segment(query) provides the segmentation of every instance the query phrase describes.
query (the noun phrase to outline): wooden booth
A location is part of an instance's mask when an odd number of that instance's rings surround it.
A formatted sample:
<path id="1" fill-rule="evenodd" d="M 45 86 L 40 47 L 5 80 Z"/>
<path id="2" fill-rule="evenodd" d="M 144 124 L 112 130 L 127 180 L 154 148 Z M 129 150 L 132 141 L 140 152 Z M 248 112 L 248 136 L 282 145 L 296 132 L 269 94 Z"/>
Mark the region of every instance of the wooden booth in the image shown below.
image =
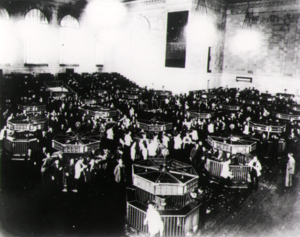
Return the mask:
<path id="1" fill-rule="evenodd" d="M 42 131 L 47 125 L 48 119 L 42 116 L 27 116 L 25 117 L 19 117 L 10 119 L 7 123 L 7 127 L 10 131 L 4 139 L 4 150 L 12 155 L 12 160 L 25 160 L 25 157 L 28 152 L 28 149 L 30 149 L 34 152 L 40 150 L 42 144 L 39 144 L 38 135 L 38 131 Z"/>
<path id="2" fill-rule="evenodd" d="M 133 190 L 135 198 L 131 200 L 127 200 L 127 220 L 128 224 L 137 230 L 142 233 L 148 233 L 148 226 L 143 224 L 147 210 L 147 202 L 152 201 L 156 203 L 156 206 L 164 224 L 164 236 L 185 236 L 191 230 L 195 229 L 198 224 L 199 216 L 199 206 L 202 205 L 190 197 L 190 193 L 194 191 L 194 189 L 198 187 L 198 176 L 192 166 L 172 159 L 167 160 L 164 158 L 155 158 L 151 159 L 145 160 L 133 164 L 133 184 L 135 188 Z"/>
<path id="3" fill-rule="evenodd" d="M 229 166 L 229 170 L 233 176 L 230 184 L 226 184 L 226 187 L 231 188 L 248 188 L 251 181 L 249 180 L 250 174 L 250 167 L 246 165 L 252 158 L 251 152 L 256 149 L 256 141 L 246 138 L 235 136 L 208 136 L 208 142 L 213 148 L 218 150 L 224 152 L 230 153 L 231 162 Z M 206 158 L 206 168 L 209 174 L 209 178 L 211 182 L 217 183 L 221 183 L 221 174 L 223 167 L 225 164 L 222 160 L 218 160 L 216 156 L 215 158 L 211 156 Z"/>

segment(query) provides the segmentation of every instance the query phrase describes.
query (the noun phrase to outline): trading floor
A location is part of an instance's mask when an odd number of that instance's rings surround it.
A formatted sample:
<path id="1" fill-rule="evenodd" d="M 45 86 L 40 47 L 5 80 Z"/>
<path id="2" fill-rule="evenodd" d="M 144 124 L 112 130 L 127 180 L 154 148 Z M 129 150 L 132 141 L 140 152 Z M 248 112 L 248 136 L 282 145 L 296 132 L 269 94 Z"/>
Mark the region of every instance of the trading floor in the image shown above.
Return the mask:
<path id="1" fill-rule="evenodd" d="M 23 168 L 24 163 L 10 162 L 4 154 L 1 159 L 1 226 L 4 236 L 142 236 L 132 228 L 127 228 L 125 219 L 126 207 L 125 194 L 114 191 L 107 186 L 100 190 L 93 190 L 84 195 L 76 193 L 66 193 L 58 192 L 54 194 L 52 190 L 45 190 L 40 182 L 32 182 Z M 251 191 L 244 189 L 238 189 L 219 191 L 209 202 L 213 208 L 207 211 L 205 227 L 197 233 L 202 236 L 296 236 L 299 231 L 300 204 L 299 197 L 300 192 L 299 173 L 295 175 L 292 188 L 284 188 L 285 173 L 274 174 L 271 170 L 261 176 L 258 191 Z"/>
<path id="2" fill-rule="evenodd" d="M 185 0 L 1 0 L 0 8 L 0 236 L 41 237 L 109 237 L 254 236 L 300 236 L 300 59 L 300 15 L 299 0 Z"/>
<path id="3" fill-rule="evenodd" d="M 1 155 L 1 230 L 4 231 L 4 236 L 11 234 L 13 236 L 120 236 L 124 235 L 125 223 L 125 194 L 113 190 L 108 187 L 104 187 L 100 190 L 93 190 L 84 194 L 56 192 L 43 187 L 40 179 L 37 181 L 32 180 L 26 172 L 23 162 L 9 162 L 7 156 Z"/>
<path id="4" fill-rule="evenodd" d="M 269 95 L 250 88 L 245 90 L 216 88 L 208 92 L 196 91 L 188 95 L 174 95 L 167 91 L 142 90 L 120 76 L 118 81 L 115 75 L 97 74 L 82 81 L 82 75 L 69 75 L 68 90 L 80 91 L 79 96 L 74 93 L 65 98 L 61 94 L 40 92 L 39 80 L 28 80 L 32 87 L 11 85 L 25 94 L 18 100 L 16 96 L 7 97 L 2 120 L 7 122 L 1 131 L 2 136 L 1 159 L 1 230 L 4 236 L 142 236 L 148 232 L 143 226 L 145 208 L 148 201 L 156 201 L 158 210 L 163 214 L 171 210 L 177 221 L 181 218 L 178 213 L 197 202 L 192 194 L 196 191 L 203 194 L 191 211 L 185 214 L 185 223 L 165 221 L 165 234 L 172 237 L 172 230 L 176 228 L 186 235 L 203 236 L 269 236 L 291 235 L 298 229 L 299 161 L 299 105 L 294 102 L 290 94 Z M 162 187 L 186 185 L 185 194 L 176 187 L 175 194 L 168 188 L 156 196 L 150 188 L 154 185 Z M 290 162 L 290 154 L 294 154 L 295 167 L 292 177 L 286 175 Z M 83 97 L 91 93 L 89 83 L 98 83 L 94 91 L 103 95 L 90 95 L 93 99 Z M 152 162 L 164 161 L 158 165 L 147 166 L 144 173 L 143 166 Z M 113 83 L 116 93 L 104 91 Z M 175 166 L 174 179 L 166 178 Z M 134 201 L 130 195 L 133 189 L 135 193 Z M 19 107 L 10 102 L 15 99 Z M 88 104 L 97 100 L 100 104 Z M 141 185 L 143 180 L 147 180 L 146 185 Z M 31 103 L 25 103 L 28 97 Z M 166 203 L 160 202 L 165 197 Z M 180 206 L 178 200 L 185 204 Z M 31 88 L 37 90 L 33 94 Z M 286 180 L 292 181 L 287 185 Z M 121 87 L 125 83 L 129 86 Z M 255 160 L 256 165 L 250 163 Z M 40 93 L 41 98 L 35 94 Z"/>

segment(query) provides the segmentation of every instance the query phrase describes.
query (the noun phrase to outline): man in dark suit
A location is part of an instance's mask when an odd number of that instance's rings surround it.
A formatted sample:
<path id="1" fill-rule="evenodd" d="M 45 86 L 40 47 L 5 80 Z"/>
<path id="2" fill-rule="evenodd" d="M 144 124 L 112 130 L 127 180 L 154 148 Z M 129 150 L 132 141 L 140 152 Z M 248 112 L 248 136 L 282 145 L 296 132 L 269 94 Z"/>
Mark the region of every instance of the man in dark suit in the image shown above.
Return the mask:
<path id="1" fill-rule="evenodd" d="M 200 141 L 198 141 L 195 145 L 195 147 L 193 147 L 190 153 L 190 157 L 189 157 L 191 162 L 192 162 L 193 167 L 196 168 L 198 167 L 200 161 L 203 154 L 202 146 L 202 142 Z"/>
<path id="2" fill-rule="evenodd" d="M 43 185 L 46 189 L 47 188 L 50 186 L 51 182 L 51 166 L 53 161 L 53 157 L 51 157 L 50 153 L 46 153 L 46 157 L 42 160 L 43 162 L 42 167 L 41 165 L 41 170 Z"/>

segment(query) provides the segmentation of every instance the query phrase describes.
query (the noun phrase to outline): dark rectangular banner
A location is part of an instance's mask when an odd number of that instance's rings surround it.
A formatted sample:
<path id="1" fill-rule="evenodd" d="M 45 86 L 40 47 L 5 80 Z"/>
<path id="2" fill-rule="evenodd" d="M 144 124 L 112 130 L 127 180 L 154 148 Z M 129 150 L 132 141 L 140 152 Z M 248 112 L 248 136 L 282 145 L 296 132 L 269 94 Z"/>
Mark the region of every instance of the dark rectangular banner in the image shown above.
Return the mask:
<path id="1" fill-rule="evenodd" d="M 184 11 L 180 12 L 172 12 L 168 13 L 167 33 L 166 52 L 166 56 L 165 65 L 166 67 L 170 67 L 185 68 L 186 56 L 186 45 L 185 28 L 187 24 L 188 20 L 188 11 Z"/>

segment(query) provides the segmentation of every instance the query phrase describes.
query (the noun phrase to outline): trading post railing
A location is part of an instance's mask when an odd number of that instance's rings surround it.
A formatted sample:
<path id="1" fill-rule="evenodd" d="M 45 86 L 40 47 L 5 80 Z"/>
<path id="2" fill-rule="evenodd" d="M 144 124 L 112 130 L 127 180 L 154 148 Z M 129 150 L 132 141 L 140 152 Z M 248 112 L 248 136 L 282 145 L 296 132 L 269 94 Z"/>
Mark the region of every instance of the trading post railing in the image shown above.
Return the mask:
<path id="1" fill-rule="evenodd" d="M 182 214 L 176 214 L 175 215 L 176 211 L 159 211 L 163 224 L 164 222 L 164 227 L 163 236 L 169 237 L 170 236 L 186 236 L 189 231 L 193 230 L 194 227 L 198 225 L 199 215 L 199 208 L 200 204 L 193 203 L 189 208 L 185 208 L 185 210 L 181 210 Z M 130 225 L 140 232 L 144 233 L 148 233 L 148 225 L 144 225 L 144 221 L 146 217 L 147 206 L 137 201 L 127 202 L 127 221 L 129 225 Z M 188 213 L 184 213 L 186 209 Z"/>

